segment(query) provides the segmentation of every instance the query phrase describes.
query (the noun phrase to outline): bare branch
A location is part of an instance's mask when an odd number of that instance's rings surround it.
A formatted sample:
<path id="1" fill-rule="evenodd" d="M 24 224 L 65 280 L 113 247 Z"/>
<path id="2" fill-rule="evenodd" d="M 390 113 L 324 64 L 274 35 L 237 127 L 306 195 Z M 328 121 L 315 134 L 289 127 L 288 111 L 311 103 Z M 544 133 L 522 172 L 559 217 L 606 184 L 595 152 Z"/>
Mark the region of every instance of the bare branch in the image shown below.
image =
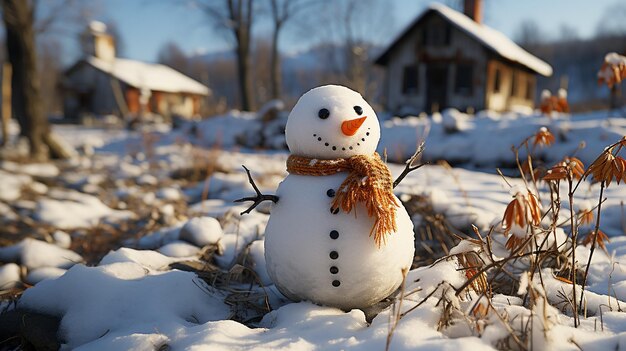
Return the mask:
<path id="1" fill-rule="evenodd" d="M 239 202 L 252 201 L 253 203 L 249 208 L 244 211 L 240 213 L 241 215 L 249 213 L 261 203 L 264 201 L 271 201 L 275 203 L 279 202 L 279 197 L 275 195 L 266 195 L 261 193 L 254 181 L 248 168 L 242 165 L 246 172 L 248 177 L 249 182 L 252 186 L 256 193 L 256 197 L 247 197 L 235 200 L 234 202 Z"/>
<path id="2" fill-rule="evenodd" d="M 65 11 L 73 6 L 76 0 L 63 0 L 58 2 L 57 2 L 55 6 L 51 7 L 48 14 L 43 18 L 39 20 L 35 26 L 34 30 L 36 35 L 49 31 L 49 30 L 55 23 L 59 21 Z M 39 0 L 38 1 L 33 2 L 33 11 L 35 12 L 41 8 Z"/>
<path id="3" fill-rule="evenodd" d="M 397 186 L 409 173 L 418 169 L 425 165 L 427 163 L 423 163 L 418 165 L 413 164 L 419 159 L 425 148 L 425 143 L 423 140 L 418 146 L 414 154 L 406 161 L 406 165 L 403 171 L 393 183 L 394 190 Z"/>

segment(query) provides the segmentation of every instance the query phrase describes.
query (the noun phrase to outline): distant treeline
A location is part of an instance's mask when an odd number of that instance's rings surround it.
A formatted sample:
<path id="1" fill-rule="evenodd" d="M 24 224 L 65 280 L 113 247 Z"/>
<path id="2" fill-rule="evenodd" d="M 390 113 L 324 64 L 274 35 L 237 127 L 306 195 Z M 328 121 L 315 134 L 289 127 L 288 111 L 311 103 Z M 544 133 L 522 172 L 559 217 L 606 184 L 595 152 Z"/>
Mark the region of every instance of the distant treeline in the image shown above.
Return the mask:
<path id="1" fill-rule="evenodd" d="M 609 90 L 606 86 L 598 84 L 597 72 L 602 64 L 605 55 L 610 52 L 616 52 L 622 55 L 626 54 L 626 34 L 605 34 L 589 39 L 564 39 L 548 43 L 533 44 L 525 45 L 526 49 L 551 64 L 554 70 L 552 77 L 539 77 L 537 93 L 540 94 L 544 88 L 554 92 L 562 87 L 568 89 L 568 99 L 574 111 L 581 111 L 608 107 Z"/>

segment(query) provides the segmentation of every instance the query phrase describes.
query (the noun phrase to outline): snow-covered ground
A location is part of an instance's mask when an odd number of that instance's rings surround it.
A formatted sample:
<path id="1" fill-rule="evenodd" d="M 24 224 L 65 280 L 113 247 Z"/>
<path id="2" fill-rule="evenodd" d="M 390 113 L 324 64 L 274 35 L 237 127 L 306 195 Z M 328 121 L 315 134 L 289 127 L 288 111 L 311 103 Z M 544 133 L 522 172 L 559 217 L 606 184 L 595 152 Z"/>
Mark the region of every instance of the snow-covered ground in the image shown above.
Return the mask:
<path id="1" fill-rule="evenodd" d="M 612 238 L 605 251 L 597 250 L 593 257 L 586 294 L 588 313 L 576 330 L 571 310 L 562 303 L 572 286 L 556 278 L 551 270 L 542 271 L 543 287 L 534 279 L 526 287 L 523 269 L 515 274 L 521 282 L 519 291 L 499 292 L 487 301 L 472 289 L 456 293 L 467 279 L 455 256 L 411 270 L 394 302 L 378 311 L 347 311 L 284 299 L 273 285 L 265 269 L 263 236 L 271 206 L 264 204 L 247 216 L 238 214 L 247 207 L 231 201 L 253 193 L 241 164 L 248 166 L 263 193 L 273 193 L 285 174 L 286 157 L 280 119 L 264 127 L 252 114 L 234 113 L 171 131 L 160 127 L 143 133 L 56 125 L 55 130 L 81 150 L 81 157 L 68 162 L 24 165 L 7 161 L 0 163 L 0 222 L 7 234 L 0 251 L 0 290 L 32 283 L 15 305 L 4 301 L 2 309 L 29 309 L 61 318 L 58 336 L 63 349 L 106 350 L 157 350 L 270 350 L 384 350 L 388 342 L 390 350 L 480 350 L 520 348 L 520 343 L 535 350 L 618 349 L 626 345 L 626 314 L 620 311 L 626 300 L 626 266 L 625 211 L 626 186 L 613 184 L 605 192 L 600 229 Z M 575 155 L 588 166 L 605 147 L 626 135 L 626 119 L 606 117 L 606 112 L 549 118 L 540 116 L 483 114 L 473 117 L 447 110 L 441 116 L 384 120 L 380 150 L 386 149 L 388 159 L 397 162 L 408 158 L 421 140 L 426 139 L 425 160 L 445 160 L 464 169 L 432 164 L 410 174 L 395 191 L 399 198 L 409 203 L 417 198 L 431 206 L 429 216 L 445 218 L 458 231 L 476 239 L 472 224 L 484 235 L 495 227 L 492 244 L 496 259 L 504 257 L 506 237 L 499 233 L 504 211 L 522 180 L 498 176 L 493 168 L 514 164 L 511 146 L 536 133 L 541 126 L 547 126 L 557 138 L 554 146 L 534 149 L 533 156 L 550 167 L 565 156 Z M 573 210 L 595 206 L 600 188 L 586 181 L 577 192 Z M 90 238 L 112 250 L 97 257 L 88 245 Z M 579 266 L 585 267 L 590 247 L 581 245 L 576 252 Z M 430 221 L 423 213 L 409 212 L 417 228 Z M 569 202 L 563 197 L 559 223 L 569 218 Z M 569 228 L 565 225 L 553 236 L 557 242 L 564 242 Z M 546 207 L 549 199 L 546 185 L 541 185 L 541 200 Z M 464 240 L 452 253 L 464 253 L 471 245 Z M 392 164 L 392 172 L 398 176 L 404 167 Z M 275 148 L 264 151 L 251 149 L 261 144 Z M 20 229 L 25 226 L 34 230 L 25 237 Z"/>

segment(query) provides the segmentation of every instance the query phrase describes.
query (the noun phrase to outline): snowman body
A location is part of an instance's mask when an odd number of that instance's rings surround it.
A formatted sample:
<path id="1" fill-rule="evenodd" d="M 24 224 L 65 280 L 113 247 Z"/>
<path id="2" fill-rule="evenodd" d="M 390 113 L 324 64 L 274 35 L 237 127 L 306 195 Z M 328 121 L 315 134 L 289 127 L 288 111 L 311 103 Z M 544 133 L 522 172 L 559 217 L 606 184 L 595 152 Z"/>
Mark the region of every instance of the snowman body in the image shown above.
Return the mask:
<path id="1" fill-rule="evenodd" d="M 350 213 L 340 211 L 333 215 L 330 210 L 331 196 L 346 177 L 346 172 L 333 175 L 317 177 L 309 176 L 289 175 L 280 185 L 277 192 L 280 200 L 272 209 L 265 236 L 265 251 L 268 273 L 280 291 L 292 300 L 307 300 L 344 309 L 361 308 L 369 306 L 385 298 L 398 288 L 402 281 L 402 268 L 410 268 L 414 252 L 414 238 L 411 220 L 403 207 L 398 207 L 396 213 L 398 228 L 404 229 L 387 236 L 386 244 L 378 248 L 370 234 L 375 219 L 368 217 L 365 207 L 360 205 Z"/>
<path id="2" fill-rule="evenodd" d="M 413 225 L 404 207 L 400 205 L 395 208 L 397 231 L 385 235 L 385 241 L 379 247 L 371 234 L 376 219 L 370 217 L 364 205 L 359 203 L 349 212 L 339 210 L 331 211 L 332 200 L 348 173 L 343 172 L 330 175 L 312 176 L 290 174 L 280 184 L 276 194 L 279 200 L 272 208 L 265 232 L 265 252 L 268 274 L 281 292 L 292 300 L 305 300 L 346 310 L 367 307 L 387 297 L 399 287 L 403 280 L 402 269 L 409 269 L 413 261 L 414 245 Z M 380 135 L 380 126 L 374 110 L 359 94 L 345 87 L 330 85 L 313 89 L 302 96 L 289 115 L 286 128 L 286 142 L 293 155 L 311 158 L 313 165 L 318 159 L 329 160 L 374 154 Z"/>

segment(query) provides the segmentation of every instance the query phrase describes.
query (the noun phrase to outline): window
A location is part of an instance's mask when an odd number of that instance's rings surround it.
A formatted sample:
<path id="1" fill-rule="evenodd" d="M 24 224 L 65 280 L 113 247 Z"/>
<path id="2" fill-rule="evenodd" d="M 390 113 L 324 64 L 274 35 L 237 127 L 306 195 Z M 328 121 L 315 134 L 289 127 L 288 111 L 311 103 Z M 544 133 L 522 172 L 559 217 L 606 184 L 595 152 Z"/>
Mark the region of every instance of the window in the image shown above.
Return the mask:
<path id="1" fill-rule="evenodd" d="M 500 70 L 496 68 L 494 71 L 494 86 L 493 91 L 496 93 L 500 92 L 501 86 L 501 74 Z"/>
<path id="2" fill-rule="evenodd" d="M 414 64 L 410 65 L 404 67 L 403 74 L 403 78 L 402 93 L 406 95 L 409 94 L 416 94 L 418 90 L 418 66 Z"/>
<path id="3" fill-rule="evenodd" d="M 525 96 L 527 100 L 534 100 L 535 82 L 534 78 L 528 77 L 527 80 Z"/>
<path id="4" fill-rule="evenodd" d="M 511 75 L 511 87 L 510 96 L 518 96 L 518 75 L 514 70 Z"/>
<path id="5" fill-rule="evenodd" d="M 473 65 L 469 63 L 461 63 L 456 65 L 456 70 L 455 93 L 466 95 L 472 95 L 473 81 Z"/>

